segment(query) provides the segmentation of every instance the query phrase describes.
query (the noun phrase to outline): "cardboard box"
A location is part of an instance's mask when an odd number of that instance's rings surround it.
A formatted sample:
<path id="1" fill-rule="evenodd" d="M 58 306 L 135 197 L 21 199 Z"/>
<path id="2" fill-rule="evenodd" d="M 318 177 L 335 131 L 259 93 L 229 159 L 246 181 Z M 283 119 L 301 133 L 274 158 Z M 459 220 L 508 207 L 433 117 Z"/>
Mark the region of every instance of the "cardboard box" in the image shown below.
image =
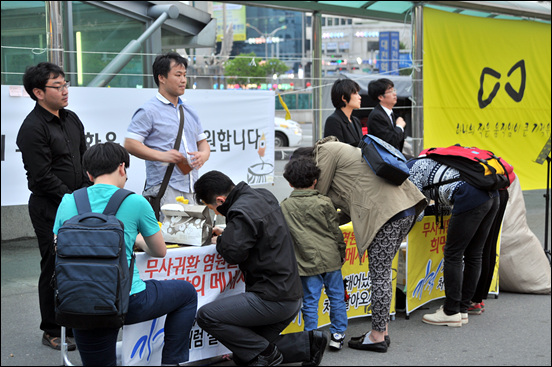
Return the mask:
<path id="1" fill-rule="evenodd" d="M 165 216 L 161 229 L 164 239 L 167 244 L 172 243 L 196 246 L 208 245 L 211 243 L 212 231 L 212 223 L 208 207 L 203 205 L 184 205 L 176 203 L 177 204 L 166 204 L 162 206 L 161 210 Z"/>

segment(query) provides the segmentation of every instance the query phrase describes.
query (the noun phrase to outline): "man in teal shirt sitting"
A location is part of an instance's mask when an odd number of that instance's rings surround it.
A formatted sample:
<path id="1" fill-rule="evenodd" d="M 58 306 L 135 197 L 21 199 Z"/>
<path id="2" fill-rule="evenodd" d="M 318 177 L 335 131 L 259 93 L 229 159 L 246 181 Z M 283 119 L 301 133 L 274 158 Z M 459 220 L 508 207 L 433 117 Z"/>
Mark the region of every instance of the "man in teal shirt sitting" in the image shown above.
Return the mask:
<path id="1" fill-rule="evenodd" d="M 157 318 L 166 315 L 162 365 L 176 365 L 188 361 L 189 353 L 189 335 L 195 318 L 197 307 L 197 293 L 193 285 L 184 280 L 170 280 L 160 281 L 152 279 L 145 281 L 141 280 L 138 268 L 134 267 L 128 312 L 124 324 L 133 324 Z M 127 180 L 126 170 L 129 165 L 129 153 L 117 143 L 109 143 L 93 145 L 83 156 L 83 166 L 94 185 L 87 188 L 92 211 L 102 213 L 110 198 L 119 188 L 123 188 Z M 124 235 L 127 258 L 129 265 L 134 245 L 153 257 L 165 257 L 167 249 L 163 237 L 151 206 L 142 195 L 132 194 L 124 200 L 116 214 L 117 218 L 124 223 Z M 119 328 L 87 329 L 74 329 L 75 340 L 84 366 L 116 365 L 116 345 Z M 57 211 L 53 233 L 57 235 L 59 229 L 65 221 L 78 214 L 73 194 L 65 194 Z"/>

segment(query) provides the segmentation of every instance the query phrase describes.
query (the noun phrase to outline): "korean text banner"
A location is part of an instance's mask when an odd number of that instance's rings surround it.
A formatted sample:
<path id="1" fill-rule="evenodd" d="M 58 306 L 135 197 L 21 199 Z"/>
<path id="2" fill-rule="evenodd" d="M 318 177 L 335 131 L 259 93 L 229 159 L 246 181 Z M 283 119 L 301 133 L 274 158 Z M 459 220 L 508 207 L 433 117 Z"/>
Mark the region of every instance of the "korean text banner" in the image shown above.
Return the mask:
<path id="1" fill-rule="evenodd" d="M 228 175 L 235 183 L 244 181 L 251 185 L 272 183 L 274 179 L 274 91 L 224 90 L 186 90 L 181 98 L 197 112 L 211 149 L 210 158 L 199 171 L 199 175 L 212 170 L 218 170 Z M 69 104 L 66 108 L 73 111 L 80 117 L 85 129 L 85 136 L 88 147 L 109 141 L 124 145 L 126 132 L 135 111 L 142 105 L 157 94 L 157 89 L 71 87 L 69 91 Z M 2 133 L 1 188 L 2 192 L 1 206 L 27 204 L 30 193 L 27 188 L 27 181 L 21 155 L 16 144 L 17 133 L 24 119 L 34 109 L 35 103 L 24 91 L 23 87 L 2 85 L 1 113 Z M 140 194 L 144 188 L 145 176 L 145 164 L 143 160 L 131 155 L 130 166 L 126 188 Z"/>
<path id="2" fill-rule="evenodd" d="M 473 146 L 492 151 L 512 165 L 519 178 L 523 190 L 542 189 L 546 186 L 547 165 L 535 162 L 551 135 L 551 25 L 528 21 L 501 20 L 461 15 L 424 8 L 423 49 L 424 86 L 423 91 L 424 129 L 424 148 L 449 146 L 458 143 L 464 146 Z"/>
<path id="3" fill-rule="evenodd" d="M 237 265 L 228 264 L 216 251 L 215 245 L 197 247 L 195 246 L 169 249 L 165 258 L 154 258 L 142 252 L 136 254 L 136 265 L 140 271 L 140 277 L 144 280 L 155 279 L 160 280 L 179 279 L 188 281 L 193 285 L 198 293 L 198 308 L 217 299 L 242 293 L 246 290 L 243 275 Z M 138 365 L 161 366 L 162 349 L 164 344 L 164 327 L 166 315 L 162 317 L 140 323 L 124 326 L 121 350 L 121 365 L 127 366 Z M 194 322 L 190 335 L 189 358 L 190 362 L 208 359 L 230 353 L 230 351 L 209 334 L 202 329 Z"/>

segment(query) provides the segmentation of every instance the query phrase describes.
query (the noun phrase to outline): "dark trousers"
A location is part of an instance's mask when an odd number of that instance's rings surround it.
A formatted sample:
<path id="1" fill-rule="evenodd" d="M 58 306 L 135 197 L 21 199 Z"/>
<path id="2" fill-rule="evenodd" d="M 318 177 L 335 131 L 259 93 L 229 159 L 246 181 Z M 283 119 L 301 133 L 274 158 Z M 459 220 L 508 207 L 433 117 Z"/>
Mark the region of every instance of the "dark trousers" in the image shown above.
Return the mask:
<path id="1" fill-rule="evenodd" d="M 487 299 L 488 294 L 492 280 L 497 258 L 496 248 L 502 222 L 509 197 L 509 194 L 507 190 L 499 190 L 499 208 L 491 227 L 489 235 L 484 245 L 482 259 L 481 274 L 476 289 L 475 293 L 471 300 L 475 303 L 481 303 L 483 299 Z"/>
<path id="2" fill-rule="evenodd" d="M 283 363 L 302 362 L 310 360 L 310 352 L 309 331 L 279 335 L 297 315 L 301 307 L 301 300 L 291 301 L 268 301 L 264 300 L 254 293 L 250 292 L 215 300 L 201 307 L 197 314 L 197 324 L 233 352 L 234 360 L 237 364 L 242 365 L 253 359 L 267 348 L 270 343 L 274 343 L 282 354 L 284 358 Z"/>
<path id="3" fill-rule="evenodd" d="M 38 284 L 39 302 L 41 317 L 40 329 L 53 336 L 61 337 L 61 327 L 55 322 L 55 310 L 54 291 L 51 283 L 54 272 L 55 264 L 54 239 L 53 228 L 58 206 L 60 201 L 56 199 L 46 197 L 42 197 L 31 194 L 28 205 L 29 215 L 36 235 L 41 256 L 41 271 Z M 67 328 L 67 335 L 72 337 L 72 330 Z"/>
<path id="4" fill-rule="evenodd" d="M 449 223 L 447 235 L 447 240 L 444 250 L 444 269 L 445 297 L 444 310 L 445 314 L 450 315 L 460 312 L 466 313 L 474 294 L 481 272 L 482 252 L 498 209 L 499 203 L 498 196 L 490 199 L 483 204 L 473 209 L 457 214 L 453 214 Z"/>
<path id="5" fill-rule="evenodd" d="M 128 313 L 125 319 L 125 325 L 134 324 L 167 315 L 164 328 L 164 344 L 162 354 L 162 364 L 176 364 L 188 361 L 189 357 L 189 338 L 197 310 L 197 292 L 192 284 L 183 280 L 147 280 L 145 290 L 130 296 Z M 119 328 L 89 330 L 74 329 L 75 340 L 84 366 L 116 366 L 116 345 Z"/>

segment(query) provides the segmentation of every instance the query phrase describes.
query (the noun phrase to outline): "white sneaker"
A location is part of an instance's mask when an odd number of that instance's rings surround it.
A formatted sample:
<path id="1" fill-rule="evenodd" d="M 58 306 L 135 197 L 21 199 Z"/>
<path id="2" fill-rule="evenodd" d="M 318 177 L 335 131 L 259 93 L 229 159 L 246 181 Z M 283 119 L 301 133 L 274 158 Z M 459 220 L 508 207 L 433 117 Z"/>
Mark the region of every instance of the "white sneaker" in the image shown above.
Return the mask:
<path id="1" fill-rule="evenodd" d="M 464 325 L 468 324 L 468 313 L 461 313 L 462 325 Z"/>
<path id="2" fill-rule="evenodd" d="M 332 349 L 337 350 L 341 350 L 343 346 L 345 337 L 345 334 L 335 333 L 331 335 L 331 339 L 329 343 L 329 347 Z"/>
<path id="3" fill-rule="evenodd" d="M 450 316 L 445 314 L 443 310 L 443 306 L 441 306 L 435 313 L 431 314 L 427 314 L 423 316 L 422 321 L 425 323 L 433 325 L 445 325 L 451 327 L 462 327 L 462 316 L 460 312 Z"/>

